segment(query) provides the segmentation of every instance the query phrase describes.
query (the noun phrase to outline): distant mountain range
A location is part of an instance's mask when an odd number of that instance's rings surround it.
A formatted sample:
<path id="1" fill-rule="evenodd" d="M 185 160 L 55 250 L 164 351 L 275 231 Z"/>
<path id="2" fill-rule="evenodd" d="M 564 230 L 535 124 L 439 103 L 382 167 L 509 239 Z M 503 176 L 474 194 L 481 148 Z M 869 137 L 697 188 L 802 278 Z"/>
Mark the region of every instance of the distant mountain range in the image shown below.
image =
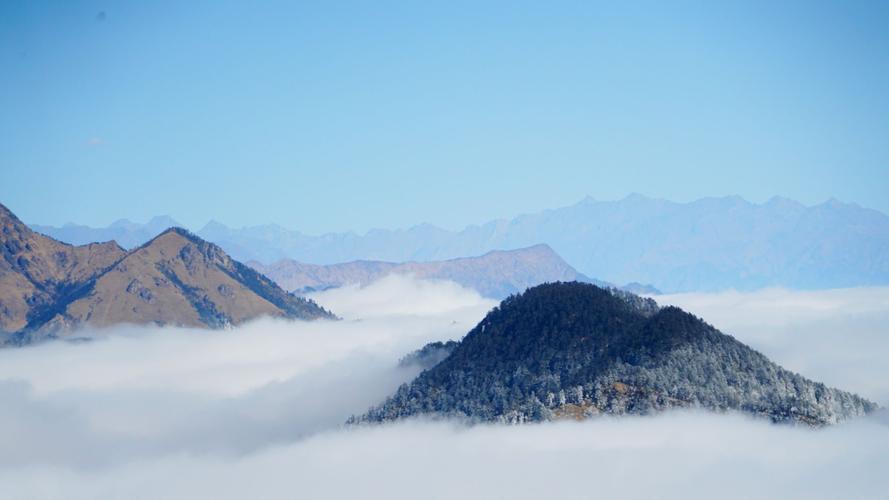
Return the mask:
<path id="1" fill-rule="evenodd" d="M 422 279 L 437 279 L 453 281 L 465 287 L 474 289 L 486 297 L 501 299 L 541 283 L 561 281 L 577 281 L 594 283 L 604 286 L 615 286 L 588 277 L 576 271 L 548 246 L 542 244 L 526 248 L 507 251 L 492 251 L 478 257 L 467 257 L 443 261 L 396 263 L 377 261 L 356 261 L 347 263 L 326 265 L 305 264 L 289 259 L 284 259 L 267 266 L 253 260 L 247 264 L 273 280 L 284 289 L 300 294 L 353 284 L 365 285 L 391 274 L 409 274 Z M 656 289 L 631 283 L 632 291 L 642 289 L 649 293 L 659 293 Z"/>
<path id="2" fill-rule="evenodd" d="M 125 219 L 119 220 L 104 228 L 95 228 L 69 223 L 61 227 L 57 227 L 38 225 L 30 225 L 31 229 L 61 241 L 74 245 L 83 245 L 94 242 L 101 242 L 114 241 L 125 249 L 131 249 L 142 245 L 152 239 L 164 230 L 173 227 L 183 227 L 170 216 L 156 216 L 146 223 L 135 223 Z"/>
<path id="3" fill-rule="evenodd" d="M 889 217 L 880 212 L 833 200 L 814 206 L 806 206 L 785 198 L 776 197 L 763 204 L 752 204 L 739 197 L 705 198 L 689 203 L 679 203 L 633 195 L 619 201 L 603 202 L 587 199 L 571 206 L 468 227 L 456 233 L 425 224 L 405 230 L 371 230 L 367 234 L 339 233 L 311 236 L 272 225 L 233 229 L 212 221 L 196 233 L 203 238 L 215 242 L 239 260 L 271 263 L 286 258 L 313 264 L 330 264 L 361 260 L 376 260 L 394 262 L 420 262 L 452 259 L 497 250 L 511 250 L 545 243 L 583 274 L 616 283 L 649 283 L 664 291 L 708 291 L 732 288 L 746 290 L 775 285 L 803 289 L 889 284 Z M 38 231 L 77 245 L 114 238 L 126 246 L 152 233 L 128 222 L 120 222 L 102 230 L 70 225 L 60 228 L 34 226 Z M 121 236 L 110 236 L 113 231 L 123 232 Z"/>
<path id="4" fill-rule="evenodd" d="M 304 319 L 333 318 L 332 314 L 310 301 L 287 293 L 261 274 L 229 257 L 218 247 L 180 228 L 167 229 L 141 246 L 127 252 L 113 242 L 80 246 L 69 245 L 32 231 L 4 206 L 0 206 L 0 344 L 21 344 L 66 333 L 74 327 L 87 324 L 100 327 L 123 323 L 218 327 L 235 324 L 264 315 Z"/>
<path id="5" fill-rule="evenodd" d="M 517 423 L 563 419 L 583 419 L 602 414 L 648 414 L 674 408 L 702 408 L 719 412 L 739 411 L 781 422 L 798 423 L 818 427 L 876 411 L 877 405 L 854 394 L 830 388 L 783 369 L 760 354 L 694 316 L 675 307 L 658 308 L 654 301 L 577 282 L 540 285 L 504 300 L 459 342 L 433 343 L 403 359 L 401 364 L 415 364 L 426 370 L 384 402 L 350 423 L 391 421 L 416 416 L 454 417 L 475 422 Z"/>

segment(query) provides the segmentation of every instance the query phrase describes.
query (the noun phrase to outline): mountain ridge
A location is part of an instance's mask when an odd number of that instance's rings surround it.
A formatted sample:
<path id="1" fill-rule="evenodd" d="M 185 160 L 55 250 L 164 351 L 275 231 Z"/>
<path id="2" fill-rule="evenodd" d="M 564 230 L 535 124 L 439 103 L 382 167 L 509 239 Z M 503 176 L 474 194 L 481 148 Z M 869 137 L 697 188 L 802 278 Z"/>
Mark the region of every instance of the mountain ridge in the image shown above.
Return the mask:
<path id="1" fill-rule="evenodd" d="M 506 299 L 455 344 L 432 344 L 405 359 L 434 364 L 379 405 L 349 422 L 383 422 L 418 416 L 455 417 L 473 422 L 515 423 L 564 419 L 582 419 L 604 414 L 649 414 L 675 408 L 702 408 L 718 412 L 739 411 L 772 420 L 816 426 L 833 424 L 878 410 L 877 405 L 857 395 L 825 386 L 782 368 L 759 353 L 693 315 L 675 307 L 655 308 L 633 300 L 631 294 L 616 294 L 590 284 L 573 282 L 541 285 Z"/>
<path id="2" fill-rule="evenodd" d="M 76 246 L 64 244 L 29 229 L 6 208 L 0 205 L 0 242 L 4 258 L 0 264 L 0 330 L 7 332 L 0 339 L 0 343 L 18 345 L 66 334 L 80 325 L 103 327 L 124 323 L 171 325 L 217 328 L 246 321 L 261 316 L 273 316 L 304 319 L 335 318 L 332 314 L 311 301 L 288 294 L 266 277 L 230 257 L 219 247 L 182 228 L 169 228 L 127 253 L 114 242 Z M 89 267 L 82 271 L 78 258 L 82 253 Z"/>
<path id="3" fill-rule="evenodd" d="M 98 228 L 76 224 L 69 222 L 60 227 L 47 225 L 30 225 L 31 229 L 37 232 L 74 245 L 83 245 L 95 242 L 115 241 L 124 249 L 132 249 L 143 244 L 164 230 L 171 227 L 179 227 L 183 226 L 169 215 L 153 216 L 147 223 L 138 223 L 125 219 L 118 219 L 106 227 Z"/>
<path id="4" fill-rule="evenodd" d="M 0 250 L 3 258 L 0 262 L 0 331 L 16 331 L 26 327 L 33 321 L 33 317 L 51 307 L 57 296 L 67 293 L 82 286 L 125 255 L 125 251 L 114 242 L 94 243 L 83 246 L 69 245 L 32 231 L 6 207 L 0 203 Z"/>
<path id="5" fill-rule="evenodd" d="M 529 247 L 512 250 L 492 250 L 476 257 L 462 257 L 443 261 L 395 263 L 391 262 L 362 260 L 330 265 L 305 264 L 289 259 L 284 259 L 267 266 L 255 261 L 246 263 L 291 292 L 301 294 L 354 284 L 363 286 L 390 274 L 409 274 L 421 279 L 436 279 L 453 281 L 465 287 L 475 289 L 483 296 L 500 299 L 544 282 L 563 281 L 583 281 L 611 287 L 615 285 L 590 278 L 576 271 L 546 244 L 537 244 Z M 649 293 L 657 293 L 656 289 L 648 287 Z M 640 289 L 645 286 L 636 284 Z"/>
<path id="6" fill-rule="evenodd" d="M 598 201 L 588 197 L 573 205 L 518 215 L 511 219 L 497 219 L 451 232 L 426 223 L 398 230 L 374 229 L 360 235 L 353 232 L 308 235 L 273 225 L 232 229 L 219 223 L 209 224 L 197 231 L 201 237 L 219 244 L 239 260 L 272 263 L 284 258 L 321 265 L 363 260 L 396 262 L 445 260 L 497 250 L 512 250 L 545 242 L 582 274 L 615 283 L 648 283 L 666 292 L 748 290 L 772 286 L 809 289 L 889 284 L 889 217 L 881 212 L 833 199 L 810 206 L 777 196 L 757 205 L 737 196 L 705 197 L 685 204 L 634 194 L 617 201 Z"/>

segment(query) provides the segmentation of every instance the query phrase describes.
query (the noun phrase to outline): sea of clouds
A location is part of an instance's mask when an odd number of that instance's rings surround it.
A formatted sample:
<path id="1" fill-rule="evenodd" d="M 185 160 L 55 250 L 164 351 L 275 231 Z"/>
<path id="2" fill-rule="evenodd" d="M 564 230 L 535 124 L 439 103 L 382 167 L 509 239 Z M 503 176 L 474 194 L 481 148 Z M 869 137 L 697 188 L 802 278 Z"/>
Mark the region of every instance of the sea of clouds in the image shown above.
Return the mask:
<path id="1" fill-rule="evenodd" d="M 817 498 L 884 498 L 889 485 L 889 422 L 881 416 L 822 430 L 778 426 L 737 415 L 677 412 L 651 417 L 605 418 L 580 423 L 568 422 L 517 427 L 478 426 L 467 428 L 444 422 L 415 421 L 383 426 L 343 428 L 344 420 L 378 402 L 417 374 L 419 368 L 399 366 L 400 357 L 432 340 L 460 339 L 495 303 L 453 283 L 393 276 L 366 287 L 346 287 L 317 294 L 314 298 L 344 319 L 309 323 L 263 319 L 226 331 L 130 327 L 80 333 L 93 341 L 53 343 L 0 351 L 0 498 L 192 499 L 265 498 L 524 498 L 555 497 L 686 498 L 691 497 L 756 498 L 798 496 Z M 752 293 L 689 294 L 657 297 L 660 303 L 682 306 L 797 372 L 889 405 L 889 287 L 808 292 L 769 290 Z"/>

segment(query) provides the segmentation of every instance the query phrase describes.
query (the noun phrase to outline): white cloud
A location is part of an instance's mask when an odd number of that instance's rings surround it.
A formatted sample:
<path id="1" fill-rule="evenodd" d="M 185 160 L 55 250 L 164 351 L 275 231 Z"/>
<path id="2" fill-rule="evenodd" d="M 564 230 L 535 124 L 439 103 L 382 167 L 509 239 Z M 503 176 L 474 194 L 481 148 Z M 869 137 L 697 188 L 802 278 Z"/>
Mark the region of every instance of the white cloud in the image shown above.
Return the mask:
<path id="1" fill-rule="evenodd" d="M 311 295 L 314 300 L 341 316 L 353 318 L 362 318 L 397 315 L 422 316 L 439 315 L 466 308 L 474 308 L 483 303 L 487 310 L 498 302 L 482 298 L 477 291 L 465 288 L 451 281 L 437 280 L 419 280 L 404 274 L 391 274 L 362 288 L 355 284 L 329 290 Z"/>
<path id="2" fill-rule="evenodd" d="M 872 418 L 821 431 L 770 425 L 738 416 L 691 413 L 518 427 L 456 427 L 446 423 L 409 422 L 380 427 L 341 429 L 344 419 L 383 399 L 417 370 L 397 367 L 399 357 L 431 340 L 461 337 L 494 304 L 454 284 L 421 282 L 401 277 L 364 288 L 353 287 L 316 294 L 315 299 L 344 317 L 344 321 L 311 323 L 262 320 L 223 332 L 126 327 L 95 333 L 97 341 L 79 344 L 58 343 L 0 351 L 0 498 L 350 498 L 365 496 L 392 498 L 678 497 L 879 497 L 889 486 L 884 470 L 889 466 L 889 426 Z M 659 300 L 680 304 L 804 375 L 870 396 L 885 405 L 889 391 L 889 363 L 889 346 L 885 328 L 889 307 L 889 288 L 802 293 L 772 290 L 758 293 L 668 296 Z"/>
<path id="3" fill-rule="evenodd" d="M 885 471 L 889 466 L 889 427 L 863 421 L 822 431 L 776 426 L 735 416 L 690 414 L 518 427 L 479 427 L 464 429 L 444 424 L 411 422 L 388 426 L 326 433 L 305 440 L 234 457 L 180 454 L 147 460 L 126 461 L 107 469 L 17 468 L 0 471 L 0 494 L 5 498 L 25 498 L 37 491 L 40 497 L 153 499 L 158 498 L 220 499 L 351 498 L 432 499 L 473 498 L 880 498 L 889 486 Z"/>
<path id="4" fill-rule="evenodd" d="M 68 465 L 92 464 L 107 465 L 122 455 L 138 457 L 177 452 L 204 452 L 243 453 L 341 425 L 349 416 L 366 410 L 417 374 L 418 368 L 397 366 L 399 358 L 433 340 L 459 338 L 480 320 L 494 303 L 451 283 L 420 283 L 404 278 L 363 289 L 348 289 L 319 295 L 317 299 L 345 317 L 342 321 L 299 322 L 263 319 L 226 331 L 126 326 L 82 334 L 96 340 L 80 343 L 57 342 L 0 351 L 0 439 L 0 464 L 46 463 Z M 413 303 L 422 302 L 423 315 L 403 315 L 397 306 L 383 306 L 368 314 L 360 308 L 373 303 L 378 293 L 396 303 L 403 296 Z M 80 458 L 83 449 L 92 450 Z"/>
<path id="5" fill-rule="evenodd" d="M 228 331 L 127 326 L 86 333 L 97 338 L 94 342 L 75 344 L 57 342 L 16 350 L 0 350 L 0 380 L 21 379 L 27 381 L 39 394 L 66 389 L 105 390 L 158 390 L 233 396 L 242 394 L 272 382 L 280 382 L 352 357 L 377 358 L 389 363 L 430 341 L 459 338 L 475 325 L 496 302 L 482 298 L 476 293 L 449 282 L 420 282 L 404 277 L 383 280 L 366 288 L 349 288 L 321 293 L 313 298 L 345 319 L 340 321 L 298 322 L 262 319 Z M 422 313 L 414 314 L 401 303 L 409 304 Z"/>

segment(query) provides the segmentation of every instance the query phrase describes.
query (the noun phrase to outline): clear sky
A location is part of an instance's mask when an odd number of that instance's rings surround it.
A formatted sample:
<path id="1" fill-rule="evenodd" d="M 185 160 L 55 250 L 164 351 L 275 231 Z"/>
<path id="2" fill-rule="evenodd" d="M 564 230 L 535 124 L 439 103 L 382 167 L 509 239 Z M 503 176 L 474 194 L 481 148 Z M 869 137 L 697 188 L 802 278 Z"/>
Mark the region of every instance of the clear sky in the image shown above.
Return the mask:
<path id="1" fill-rule="evenodd" d="M 311 233 L 433 223 L 448 228 L 576 202 L 583 196 L 615 200 L 633 191 L 683 202 L 703 196 L 738 194 L 758 202 L 778 193 L 811 205 L 832 196 L 889 213 L 889 2 L 591 2 L 135 2 L 9 1 L 0 2 L 0 201 L 31 223 L 105 225 L 123 216 L 141 222 L 156 214 L 170 214 L 188 226 L 199 227 L 212 218 L 237 226 L 272 222 Z"/>

